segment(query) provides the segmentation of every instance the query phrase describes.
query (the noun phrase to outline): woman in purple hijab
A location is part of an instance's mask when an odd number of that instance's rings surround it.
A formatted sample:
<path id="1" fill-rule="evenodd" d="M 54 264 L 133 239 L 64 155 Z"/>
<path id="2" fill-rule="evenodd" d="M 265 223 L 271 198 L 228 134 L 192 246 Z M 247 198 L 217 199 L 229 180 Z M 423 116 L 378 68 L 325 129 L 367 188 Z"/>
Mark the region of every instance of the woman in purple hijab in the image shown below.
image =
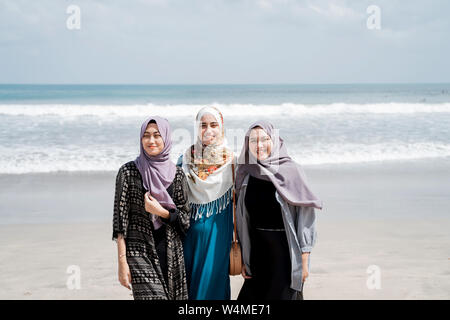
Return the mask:
<path id="1" fill-rule="evenodd" d="M 251 125 L 245 137 L 244 146 L 239 158 L 236 176 L 236 185 L 237 203 L 236 218 L 238 230 L 238 237 L 241 244 L 243 263 L 242 274 L 245 280 L 237 300 L 294 300 L 303 299 L 303 286 L 309 271 L 310 253 L 316 239 L 315 220 L 315 209 L 322 209 L 322 203 L 313 193 L 307 185 L 302 168 L 288 156 L 286 147 L 283 140 L 271 124 L 265 121 L 258 121 Z"/>
<path id="2" fill-rule="evenodd" d="M 182 169 L 176 167 L 169 157 L 172 143 L 170 127 L 167 120 L 157 116 L 147 118 L 142 125 L 140 133 L 140 154 L 136 159 L 125 164 L 119 169 L 116 180 L 113 222 L 113 240 L 117 241 L 118 246 L 119 282 L 131 291 L 135 300 L 186 300 L 188 295 L 182 241 L 190 225 L 190 208 L 188 199 L 186 178 Z"/>

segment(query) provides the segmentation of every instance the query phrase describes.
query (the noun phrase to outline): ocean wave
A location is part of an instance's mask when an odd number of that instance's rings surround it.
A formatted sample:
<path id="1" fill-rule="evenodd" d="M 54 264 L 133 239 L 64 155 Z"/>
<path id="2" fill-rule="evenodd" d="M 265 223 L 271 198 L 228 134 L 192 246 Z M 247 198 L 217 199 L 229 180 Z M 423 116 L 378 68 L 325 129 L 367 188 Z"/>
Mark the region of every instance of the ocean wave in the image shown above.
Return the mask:
<path id="1" fill-rule="evenodd" d="M 243 117 L 254 116 L 255 113 L 266 116 L 292 117 L 349 114 L 394 114 L 437 113 L 450 113 L 450 103 L 431 104 L 415 103 L 387 103 L 365 104 L 353 104 L 339 103 L 310 105 L 289 103 L 275 105 L 257 104 L 228 104 L 213 103 L 209 104 L 218 107 L 226 117 Z M 157 114 L 168 118 L 193 117 L 199 109 L 206 106 L 197 104 L 182 104 L 160 105 L 155 104 L 135 105 L 104 105 L 42 104 L 31 105 L 19 104 L 0 104 L 0 115 L 15 116 L 53 116 L 65 118 L 74 118 L 86 116 L 105 118 L 140 118 L 149 114 Z"/>
<path id="2" fill-rule="evenodd" d="M 36 147 L 18 148 L 10 148 L 0 147 L 0 174 L 48 173 L 52 172 L 105 171 L 117 171 L 121 165 L 136 158 L 136 148 L 91 146 L 83 147 L 71 146 L 64 147 L 52 147 L 40 148 Z M 289 147 L 292 158 L 303 165 L 316 165 L 354 163 L 376 162 L 450 157 L 450 144 L 428 142 L 420 143 L 390 143 L 375 144 L 353 144 L 349 143 L 337 144 L 319 144 L 309 147 L 294 145 Z M 171 159 L 175 162 L 184 148 L 176 145 L 171 155 Z"/>
<path id="3" fill-rule="evenodd" d="M 298 148 L 294 149 L 291 157 L 303 165 L 313 165 L 355 163 L 391 161 L 437 158 L 445 158 L 450 157 L 450 144 L 428 142 L 418 143 L 404 143 L 402 142 L 396 143 L 363 144 L 354 144 L 350 143 L 336 144 L 332 144 L 324 146 L 317 145 L 302 153 L 298 152 Z"/>

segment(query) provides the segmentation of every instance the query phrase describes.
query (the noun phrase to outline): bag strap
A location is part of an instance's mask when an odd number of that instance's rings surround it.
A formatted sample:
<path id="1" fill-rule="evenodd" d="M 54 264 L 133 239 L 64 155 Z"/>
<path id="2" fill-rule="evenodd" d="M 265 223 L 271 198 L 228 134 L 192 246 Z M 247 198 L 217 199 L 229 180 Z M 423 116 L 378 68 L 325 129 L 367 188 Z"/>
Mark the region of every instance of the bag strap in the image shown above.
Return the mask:
<path id="1" fill-rule="evenodd" d="M 237 241 L 236 222 L 236 209 L 235 190 L 235 166 L 233 161 L 232 165 L 232 169 L 233 185 L 233 221 L 234 227 L 233 238 L 233 242 L 235 246 L 237 245 Z"/>

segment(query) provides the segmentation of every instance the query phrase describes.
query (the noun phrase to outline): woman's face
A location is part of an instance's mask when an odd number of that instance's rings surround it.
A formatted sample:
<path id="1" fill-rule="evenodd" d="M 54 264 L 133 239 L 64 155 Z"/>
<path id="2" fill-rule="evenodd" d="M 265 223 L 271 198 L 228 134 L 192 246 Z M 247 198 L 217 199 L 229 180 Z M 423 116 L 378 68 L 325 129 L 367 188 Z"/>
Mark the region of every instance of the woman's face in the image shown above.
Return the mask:
<path id="1" fill-rule="evenodd" d="M 220 138 L 221 138 L 221 131 L 219 123 L 217 121 L 213 115 L 209 114 L 204 114 L 200 120 L 200 129 L 199 127 L 200 136 L 202 143 L 202 144 L 207 146 L 210 145 L 214 143 L 218 143 Z"/>
<path id="2" fill-rule="evenodd" d="M 159 132 L 158 127 L 156 123 L 149 123 L 144 133 L 142 140 L 142 144 L 145 151 L 149 156 L 155 156 L 161 153 L 164 148 L 164 142 L 162 137 L 160 133 Z"/>
<path id="3" fill-rule="evenodd" d="M 264 160 L 269 157 L 272 149 L 273 144 L 272 140 L 268 134 L 260 127 L 255 127 L 257 128 L 252 129 L 250 133 L 249 140 L 249 149 L 253 156 L 260 160 Z"/>

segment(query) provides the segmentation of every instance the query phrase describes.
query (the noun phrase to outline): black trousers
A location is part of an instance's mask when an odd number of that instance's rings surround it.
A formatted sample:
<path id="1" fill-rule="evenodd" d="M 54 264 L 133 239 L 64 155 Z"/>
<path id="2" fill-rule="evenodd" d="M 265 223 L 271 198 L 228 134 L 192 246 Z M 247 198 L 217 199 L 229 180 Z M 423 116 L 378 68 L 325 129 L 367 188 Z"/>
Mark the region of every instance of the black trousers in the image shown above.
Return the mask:
<path id="1" fill-rule="evenodd" d="M 168 283 L 168 276 L 167 255 L 167 250 L 166 231 L 166 227 L 167 226 L 163 225 L 157 230 L 153 230 L 153 234 L 155 242 L 156 249 L 162 271 L 166 284 Z"/>
<path id="2" fill-rule="evenodd" d="M 252 278 L 245 280 L 237 299 L 243 301 L 258 300 L 303 300 L 303 293 L 290 288 L 291 280 L 291 262 L 286 234 L 285 230 L 279 231 L 270 231 L 266 229 L 253 229 L 250 231 L 251 243 L 250 263 L 252 272 Z"/>

